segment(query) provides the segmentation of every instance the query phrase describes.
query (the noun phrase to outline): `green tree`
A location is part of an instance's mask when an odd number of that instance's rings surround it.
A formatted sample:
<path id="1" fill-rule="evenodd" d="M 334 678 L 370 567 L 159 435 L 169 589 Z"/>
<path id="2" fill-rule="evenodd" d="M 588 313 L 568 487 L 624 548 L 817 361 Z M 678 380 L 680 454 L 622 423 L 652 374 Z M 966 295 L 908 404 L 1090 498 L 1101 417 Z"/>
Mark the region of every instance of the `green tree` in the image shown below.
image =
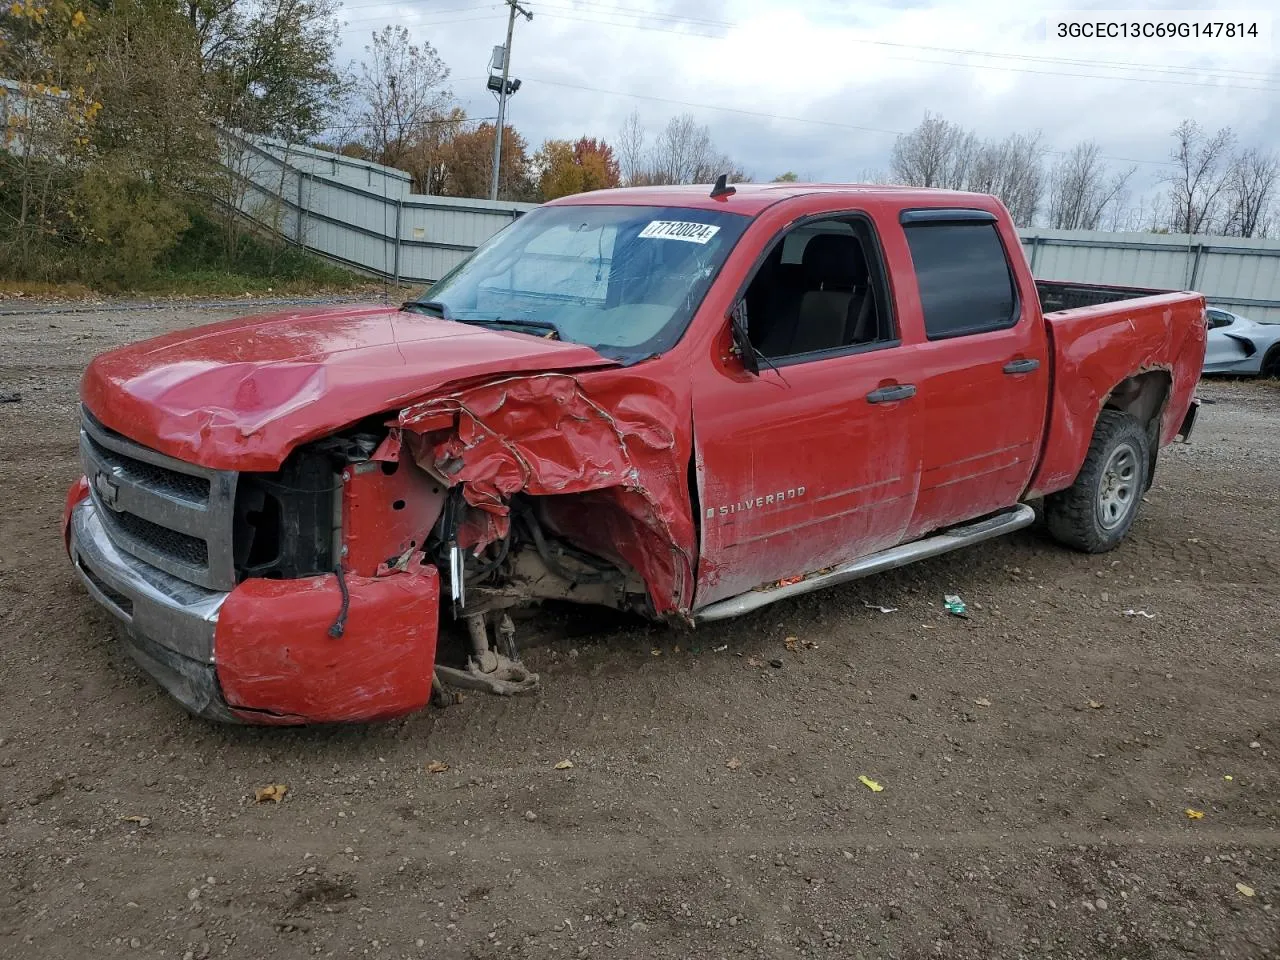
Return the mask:
<path id="1" fill-rule="evenodd" d="M 64 0 L 12 0 L 0 9 L 0 76 L 13 84 L 0 88 L 0 165 L 0 243 L 11 270 L 39 277 L 49 249 L 70 226 L 68 196 L 76 178 L 91 158 L 90 133 L 101 108 L 88 85 L 93 67 L 88 48 L 89 25 L 86 13 Z"/>
<path id="2" fill-rule="evenodd" d="M 189 0 L 185 10 L 196 45 L 195 55 L 203 78 L 202 90 L 208 116 L 236 129 L 293 140 L 320 132 L 341 108 L 350 80 L 336 65 L 335 57 L 339 37 L 338 0 Z"/>
<path id="3" fill-rule="evenodd" d="M 96 156 L 115 171 L 143 179 L 167 191 L 203 191 L 209 189 L 218 170 L 216 137 L 202 102 L 202 77 L 198 61 L 193 55 L 198 39 L 187 18 L 174 6 L 155 0 L 115 0 L 109 16 L 97 20 L 93 36 L 95 93 L 106 106 L 96 124 L 92 138 Z"/>

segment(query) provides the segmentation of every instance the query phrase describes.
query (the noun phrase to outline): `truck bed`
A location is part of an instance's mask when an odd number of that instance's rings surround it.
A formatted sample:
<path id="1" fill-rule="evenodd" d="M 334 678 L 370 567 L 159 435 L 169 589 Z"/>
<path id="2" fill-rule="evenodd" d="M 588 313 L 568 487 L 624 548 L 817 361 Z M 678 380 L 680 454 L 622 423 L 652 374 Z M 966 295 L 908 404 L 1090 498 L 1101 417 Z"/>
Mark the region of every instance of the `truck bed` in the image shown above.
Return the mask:
<path id="1" fill-rule="evenodd" d="M 1190 404 L 1202 366 L 1206 342 L 1205 301 L 1202 294 L 1036 280 L 1050 344 L 1054 374 L 1043 459 L 1032 481 L 1032 496 L 1051 493 L 1071 485 L 1084 459 L 1099 412 L 1118 392 L 1144 389 L 1140 380 L 1156 379 L 1155 396 L 1164 398 L 1159 414 L 1159 434 L 1152 437 L 1153 449 L 1174 439 Z"/>
<path id="2" fill-rule="evenodd" d="M 1036 279 L 1035 282 L 1043 313 L 1050 313 L 1175 292 L 1157 289 Z"/>

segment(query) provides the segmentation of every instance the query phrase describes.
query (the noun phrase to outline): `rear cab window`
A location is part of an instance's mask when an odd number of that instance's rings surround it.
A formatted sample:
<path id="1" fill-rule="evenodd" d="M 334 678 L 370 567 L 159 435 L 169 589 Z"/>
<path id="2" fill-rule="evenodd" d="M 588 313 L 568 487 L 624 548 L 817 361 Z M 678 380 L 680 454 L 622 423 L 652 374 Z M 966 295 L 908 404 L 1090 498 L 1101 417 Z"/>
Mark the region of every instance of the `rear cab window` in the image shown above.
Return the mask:
<path id="1" fill-rule="evenodd" d="M 932 340 L 985 333 L 1015 326 L 1020 312 L 1013 272 L 993 214 L 977 210 L 906 210 L 901 218 L 911 255 L 921 301 L 926 337 Z"/>

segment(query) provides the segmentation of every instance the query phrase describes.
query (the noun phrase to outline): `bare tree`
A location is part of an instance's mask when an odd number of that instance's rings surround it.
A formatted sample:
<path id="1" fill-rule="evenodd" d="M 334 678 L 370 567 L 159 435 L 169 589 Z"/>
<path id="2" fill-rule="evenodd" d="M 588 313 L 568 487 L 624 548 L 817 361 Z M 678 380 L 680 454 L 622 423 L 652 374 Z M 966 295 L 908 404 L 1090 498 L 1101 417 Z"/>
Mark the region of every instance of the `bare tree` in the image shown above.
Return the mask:
<path id="1" fill-rule="evenodd" d="M 364 103 L 358 119 L 367 132 L 368 146 L 377 161 L 394 166 L 400 162 L 413 136 L 430 121 L 440 118 L 447 110 L 452 100 L 452 93 L 445 85 L 450 72 L 430 43 L 411 44 L 408 30 L 402 26 L 388 26 L 372 35 L 372 43 L 365 47 L 369 59 L 361 63 L 355 91 Z"/>
<path id="2" fill-rule="evenodd" d="M 1223 209 L 1230 177 L 1230 152 L 1235 138 L 1230 128 L 1222 128 L 1210 137 L 1195 121 L 1185 119 L 1173 133 L 1176 143 L 1170 154 L 1177 170 L 1168 176 L 1170 205 L 1173 211 L 1171 227 L 1175 232 L 1193 234 L 1210 231 L 1223 216 Z"/>
<path id="3" fill-rule="evenodd" d="M 851 182 L 859 184 L 880 185 L 895 185 L 895 178 L 889 173 L 883 169 L 864 167 L 860 171 Z"/>
<path id="4" fill-rule="evenodd" d="M 1112 230 L 1117 222 L 1114 213 L 1130 179 L 1136 171 L 1136 166 L 1113 174 L 1101 156 L 1099 145 L 1093 141 L 1082 141 L 1054 165 L 1049 175 L 1049 224 L 1052 228 L 1098 230 L 1105 216 L 1112 214 Z"/>
<path id="5" fill-rule="evenodd" d="M 1148 201 L 1144 199 L 1140 206 L 1140 211 L 1142 215 L 1142 229 L 1149 233 L 1166 234 L 1173 232 L 1173 223 L 1174 211 L 1170 197 L 1165 195 L 1156 195 Z"/>
<path id="6" fill-rule="evenodd" d="M 621 168 L 622 181 L 626 185 L 636 185 L 644 173 L 646 133 L 641 122 L 638 111 L 633 110 L 625 120 L 616 141 L 615 151 Z"/>
<path id="7" fill-rule="evenodd" d="M 1096 229 L 1103 229 L 1109 232 L 1121 232 L 1130 231 L 1142 228 L 1135 225 L 1134 210 L 1131 204 L 1131 192 L 1127 185 L 1127 178 L 1126 184 L 1117 192 L 1112 200 L 1104 209 L 1105 220 L 1100 220 Z"/>
<path id="8" fill-rule="evenodd" d="M 687 113 L 671 118 L 658 136 L 652 151 L 651 164 L 652 182 L 666 184 L 695 183 L 704 178 L 703 174 L 713 163 L 713 146 L 708 127 L 697 124 L 692 115 Z"/>
<path id="9" fill-rule="evenodd" d="M 1280 157 L 1272 153 L 1265 153 L 1256 148 L 1246 148 L 1233 158 L 1228 174 L 1226 189 L 1227 215 L 1224 232 L 1231 236 L 1247 237 L 1264 236 L 1269 226 L 1277 179 L 1280 174 Z"/>
<path id="10" fill-rule="evenodd" d="M 911 132 L 897 138 L 891 156 L 890 179 L 902 185 L 973 190 L 999 196 L 1019 225 L 1030 225 L 1043 198 L 1045 176 L 1043 162 L 1044 149 L 1040 132 L 1010 135 L 1001 141 L 992 140 L 982 141 L 973 133 L 935 114 L 926 113 L 924 120 Z"/>
<path id="11" fill-rule="evenodd" d="M 989 140 L 979 144 L 966 173 L 964 188 L 996 195 L 1006 205 L 1017 226 L 1030 226 L 1043 198 L 1045 176 L 1043 160 L 1044 152 L 1040 131 L 1029 134 L 1013 134 L 1000 141 Z"/>
<path id="12" fill-rule="evenodd" d="M 634 112 L 625 123 L 619 137 L 617 152 L 625 181 L 628 186 L 709 183 L 725 173 L 729 182 L 749 182 L 751 177 L 728 156 L 718 151 L 712 140 L 709 128 L 696 122 L 692 115 L 687 113 L 671 118 L 648 149 L 643 148 L 648 137 Z"/>
<path id="13" fill-rule="evenodd" d="M 926 113 L 921 123 L 912 131 L 897 138 L 891 154 L 890 173 L 895 181 L 904 185 L 958 189 L 963 186 L 977 149 L 976 138 L 958 125 L 932 113 Z"/>

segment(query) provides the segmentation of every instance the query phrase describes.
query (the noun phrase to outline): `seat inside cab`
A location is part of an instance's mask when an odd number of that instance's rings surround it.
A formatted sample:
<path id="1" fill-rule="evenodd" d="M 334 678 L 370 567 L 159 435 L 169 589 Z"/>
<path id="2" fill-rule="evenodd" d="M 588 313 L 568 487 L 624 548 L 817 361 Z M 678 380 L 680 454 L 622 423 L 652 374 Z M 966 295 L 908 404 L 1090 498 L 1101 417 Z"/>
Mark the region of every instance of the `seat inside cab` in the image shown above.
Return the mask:
<path id="1" fill-rule="evenodd" d="M 867 254 L 868 242 L 867 228 L 861 221 L 825 220 L 800 226 L 787 233 L 769 252 L 747 290 L 746 299 L 749 334 L 753 345 L 768 358 L 779 358 L 861 346 L 889 338 L 887 319 L 878 308 L 877 283 Z"/>

